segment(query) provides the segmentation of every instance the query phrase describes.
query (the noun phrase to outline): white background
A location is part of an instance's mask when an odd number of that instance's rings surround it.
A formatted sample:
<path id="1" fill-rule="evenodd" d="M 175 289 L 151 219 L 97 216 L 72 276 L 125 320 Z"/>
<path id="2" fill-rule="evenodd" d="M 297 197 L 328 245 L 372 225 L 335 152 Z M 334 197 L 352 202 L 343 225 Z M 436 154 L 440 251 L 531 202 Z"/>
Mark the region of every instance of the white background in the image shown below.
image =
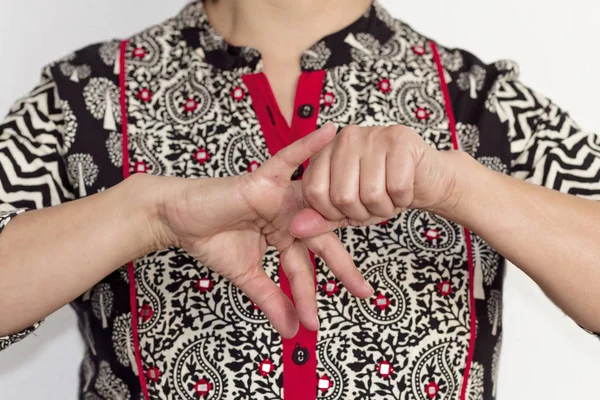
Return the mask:
<path id="1" fill-rule="evenodd" d="M 597 22 L 600 6 L 598 2 L 586 0 L 555 1 L 543 0 L 512 0 L 492 1 L 470 0 L 382 0 L 392 13 L 426 35 L 445 45 L 466 48 L 487 62 L 509 57 L 520 63 L 524 82 L 549 96 L 569 111 L 588 130 L 600 131 L 600 84 L 599 77 L 600 54 L 597 40 L 600 36 L 600 26 Z M 600 398 L 597 382 L 600 375 L 600 341 L 582 331 L 548 301 L 538 288 L 516 268 L 511 267 L 506 282 L 504 320 L 505 330 L 498 398 L 502 400 L 555 400 Z M 13 100 L 25 93 L 37 83 L 40 69 L 43 65 L 87 44 L 117 37 L 126 37 L 177 12 L 186 0 L 112 0 L 92 1 L 70 0 L 1 0 L 0 9 L 0 114 L 4 115 Z M 67 400 L 76 399 L 78 365 L 82 354 L 82 347 L 71 308 L 65 308 L 48 318 L 36 335 L 0 353 L 0 399 L 8 400 L 41 398 Z M 548 265 L 548 268 L 569 267 Z"/>

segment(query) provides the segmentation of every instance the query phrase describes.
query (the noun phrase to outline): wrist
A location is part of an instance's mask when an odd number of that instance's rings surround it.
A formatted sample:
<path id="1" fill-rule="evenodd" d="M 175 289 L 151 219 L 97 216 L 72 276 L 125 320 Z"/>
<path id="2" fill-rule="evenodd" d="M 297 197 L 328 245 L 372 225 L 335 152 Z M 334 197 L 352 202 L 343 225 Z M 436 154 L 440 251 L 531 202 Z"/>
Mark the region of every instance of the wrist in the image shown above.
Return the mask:
<path id="1" fill-rule="evenodd" d="M 178 178 L 161 177 L 145 174 L 135 174 L 126 179 L 122 184 L 121 196 L 123 203 L 128 205 L 127 210 L 129 218 L 139 228 L 137 234 L 139 246 L 143 255 L 172 246 L 177 246 L 177 239 L 169 230 L 165 220 L 164 210 L 165 198 L 173 190 L 174 182 Z"/>
<path id="2" fill-rule="evenodd" d="M 152 226 L 153 236 L 153 249 L 157 250 L 172 247 L 187 248 L 193 243 L 206 237 L 211 236 L 227 228 L 242 226 L 250 220 L 254 221 L 252 211 L 244 200 L 240 186 L 242 177 L 238 176 L 222 178 L 202 178 L 150 177 L 153 181 L 144 183 L 144 187 L 150 188 L 149 199 L 146 213 Z"/>
<path id="3" fill-rule="evenodd" d="M 479 179 L 476 175 L 481 173 L 480 169 L 483 168 L 479 163 L 463 151 L 452 150 L 439 153 L 441 163 L 448 174 L 447 181 L 447 186 L 442 199 L 432 207 L 429 211 L 455 222 L 461 223 L 464 215 L 464 210 L 468 208 L 467 204 L 471 201 L 472 189 Z"/>

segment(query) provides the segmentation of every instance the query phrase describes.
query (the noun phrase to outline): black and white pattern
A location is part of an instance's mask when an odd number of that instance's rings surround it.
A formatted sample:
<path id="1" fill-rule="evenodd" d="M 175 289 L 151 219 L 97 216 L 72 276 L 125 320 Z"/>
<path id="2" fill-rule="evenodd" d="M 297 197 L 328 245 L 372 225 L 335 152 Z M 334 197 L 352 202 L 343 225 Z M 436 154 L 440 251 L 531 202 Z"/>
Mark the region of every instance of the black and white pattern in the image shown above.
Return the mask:
<path id="1" fill-rule="evenodd" d="M 196 178 L 240 175 L 254 170 L 267 160 L 269 153 L 244 76 L 261 72 L 262 64 L 257 50 L 230 46 L 211 27 L 199 2 L 190 3 L 180 14 L 129 39 L 121 66 L 119 40 L 83 48 L 45 69 L 41 84 L 29 95 L 17 102 L 0 128 L 0 232 L 17 210 L 47 207 L 96 193 L 121 182 L 124 156 L 129 161 L 130 172 Z M 317 259 L 317 296 L 321 323 L 316 352 L 319 399 L 456 399 L 464 388 L 468 400 L 494 400 L 501 344 L 503 258 L 482 239 L 435 215 L 415 209 L 375 226 L 343 229 L 336 232 L 375 291 L 373 298 L 361 301 L 350 296 L 321 260 Z M 145 382 L 151 399 L 281 399 L 284 379 L 281 339 L 258 308 L 240 291 L 180 250 L 166 249 L 135 260 L 133 271 L 123 267 L 73 302 L 87 350 L 81 369 L 81 399 L 143 399 L 140 379 Z M 457 141 L 459 147 L 488 168 L 571 194 L 600 199 L 600 141 L 596 135 L 582 131 L 561 109 L 517 80 L 518 68 L 506 60 L 487 65 L 463 50 L 439 48 L 456 123 Z M 428 39 L 393 18 L 377 3 L 351 26 L 320 40 L 301 56 L 304 71 L 326 69 L 318 106 L 318 126 L 330 121 L 340 127 L 403 124 L 418 130 L 426 142 L 440 150 L 453 149 L 452 129 L 432 48 Z M 268 275 L 279 283 L 278 254 L 269 250 L 263 262 Z M 127 111 L 129 152 L 123 155 L 122 116 Z M 0 340 L 0 350 L 27 335 L 34 327 Z M 135 285 L 137 309 L 130 309 L 129 289 Z M 468 381 L 464 380 L 469 351 L 473 355 Z M 121 109 L 120 90 L 125 90 L 127 110 Z M 476 310 L 469 308 L 471 286 Z M 127 85 L 118 86 L 121 72 Z M 472 261 L 473 282 L 468 281 Z"/>
<path id="2" fill-rule="evenodd" d="M 67 139 L 63 136 L 65 120 L 61 103 L 58 96 L 57 85 L 53 78 L 49 68 L 43 72 L 41 83 L 26 97 L 15 103 L 7 117 L 0 125 L 0 171 L 2 171 L 2 179 L 0 185 L 0 211 L 8 211 L 18 208 L 26 208 L 35 209 L 62 203 L 74 197 L 67 176 L 65 162 L 60 152 L 71 139 Z"/>
<path id="3" fill-rule="evenodd" d="M 36 323 L 30 327 L 23 330 L 15 334 L 3 337 L 0 337 L 0 351 L 20 341 L 36 330 L 40 325 L 40 323 Z"/>
<path id="4" fill-rule="evenodd" d="M 11 220 L 13 218 L 17 215 L 22 213 L 26 211 L 25 209 L 19 209 L 21 210 L 7 211 L 0 211 L 0 234 L 4 228 Z"/>

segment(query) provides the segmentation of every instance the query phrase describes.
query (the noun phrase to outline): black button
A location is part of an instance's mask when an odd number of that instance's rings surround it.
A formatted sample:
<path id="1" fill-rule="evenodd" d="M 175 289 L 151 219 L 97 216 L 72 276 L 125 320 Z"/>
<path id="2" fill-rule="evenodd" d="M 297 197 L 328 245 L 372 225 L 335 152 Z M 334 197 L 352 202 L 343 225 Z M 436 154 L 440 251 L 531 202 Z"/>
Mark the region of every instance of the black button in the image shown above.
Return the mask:
<path id="1" fill-rule="evenodd" d="M 302 365 L 306 363 L 308 361 L 309 357 L 308 349 L 302 347 L 297 343 L 296 343 L 294 351 L 292 355 L 292 358 L 294 362 L 298 365 Z"/>
<path id="2" fill-rule="evenodd" d="M 301 179 L 304 171 L 304 169 L 303 165 L 300 165 L 293 174 L 291 178 L 293 181 Z"/>
<path id="3" fill-rule="evenodd" d="M 305 105 L 300 106 L 298 110 L 298 113 L 300 117 L 304 118 L 308 118 L 312 116 L 314 111 L 314 109 L 312 105 L 308 104 L 303 104 Z"/>

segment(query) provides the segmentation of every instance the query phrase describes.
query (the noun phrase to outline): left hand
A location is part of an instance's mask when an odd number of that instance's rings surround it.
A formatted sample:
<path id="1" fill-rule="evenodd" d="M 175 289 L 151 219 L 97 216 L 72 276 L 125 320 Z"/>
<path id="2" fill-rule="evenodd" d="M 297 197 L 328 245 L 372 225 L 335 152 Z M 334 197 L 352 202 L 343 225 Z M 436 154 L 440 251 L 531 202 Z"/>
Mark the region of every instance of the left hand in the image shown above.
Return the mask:
<path id="1" fill-rule="evenodd" d="M 352 126 L 344 128 L 329 144 L 312 158 L 302 180 L 303 197 L 309 207 L 298 213 L 291 223 L 290 232 L 297 238 L 311 238 L 340 227 L 368 225 L 390 218 L 408 208 L 415 208 L 438 212 L 449 209 L 456 200 L 454 190 L 456 173 L 449 159 L 452 152 L 441 152 L 426 144 L 418 133 L 406 126 L 397 125 L 385 127 L 364 127 Z"/>

